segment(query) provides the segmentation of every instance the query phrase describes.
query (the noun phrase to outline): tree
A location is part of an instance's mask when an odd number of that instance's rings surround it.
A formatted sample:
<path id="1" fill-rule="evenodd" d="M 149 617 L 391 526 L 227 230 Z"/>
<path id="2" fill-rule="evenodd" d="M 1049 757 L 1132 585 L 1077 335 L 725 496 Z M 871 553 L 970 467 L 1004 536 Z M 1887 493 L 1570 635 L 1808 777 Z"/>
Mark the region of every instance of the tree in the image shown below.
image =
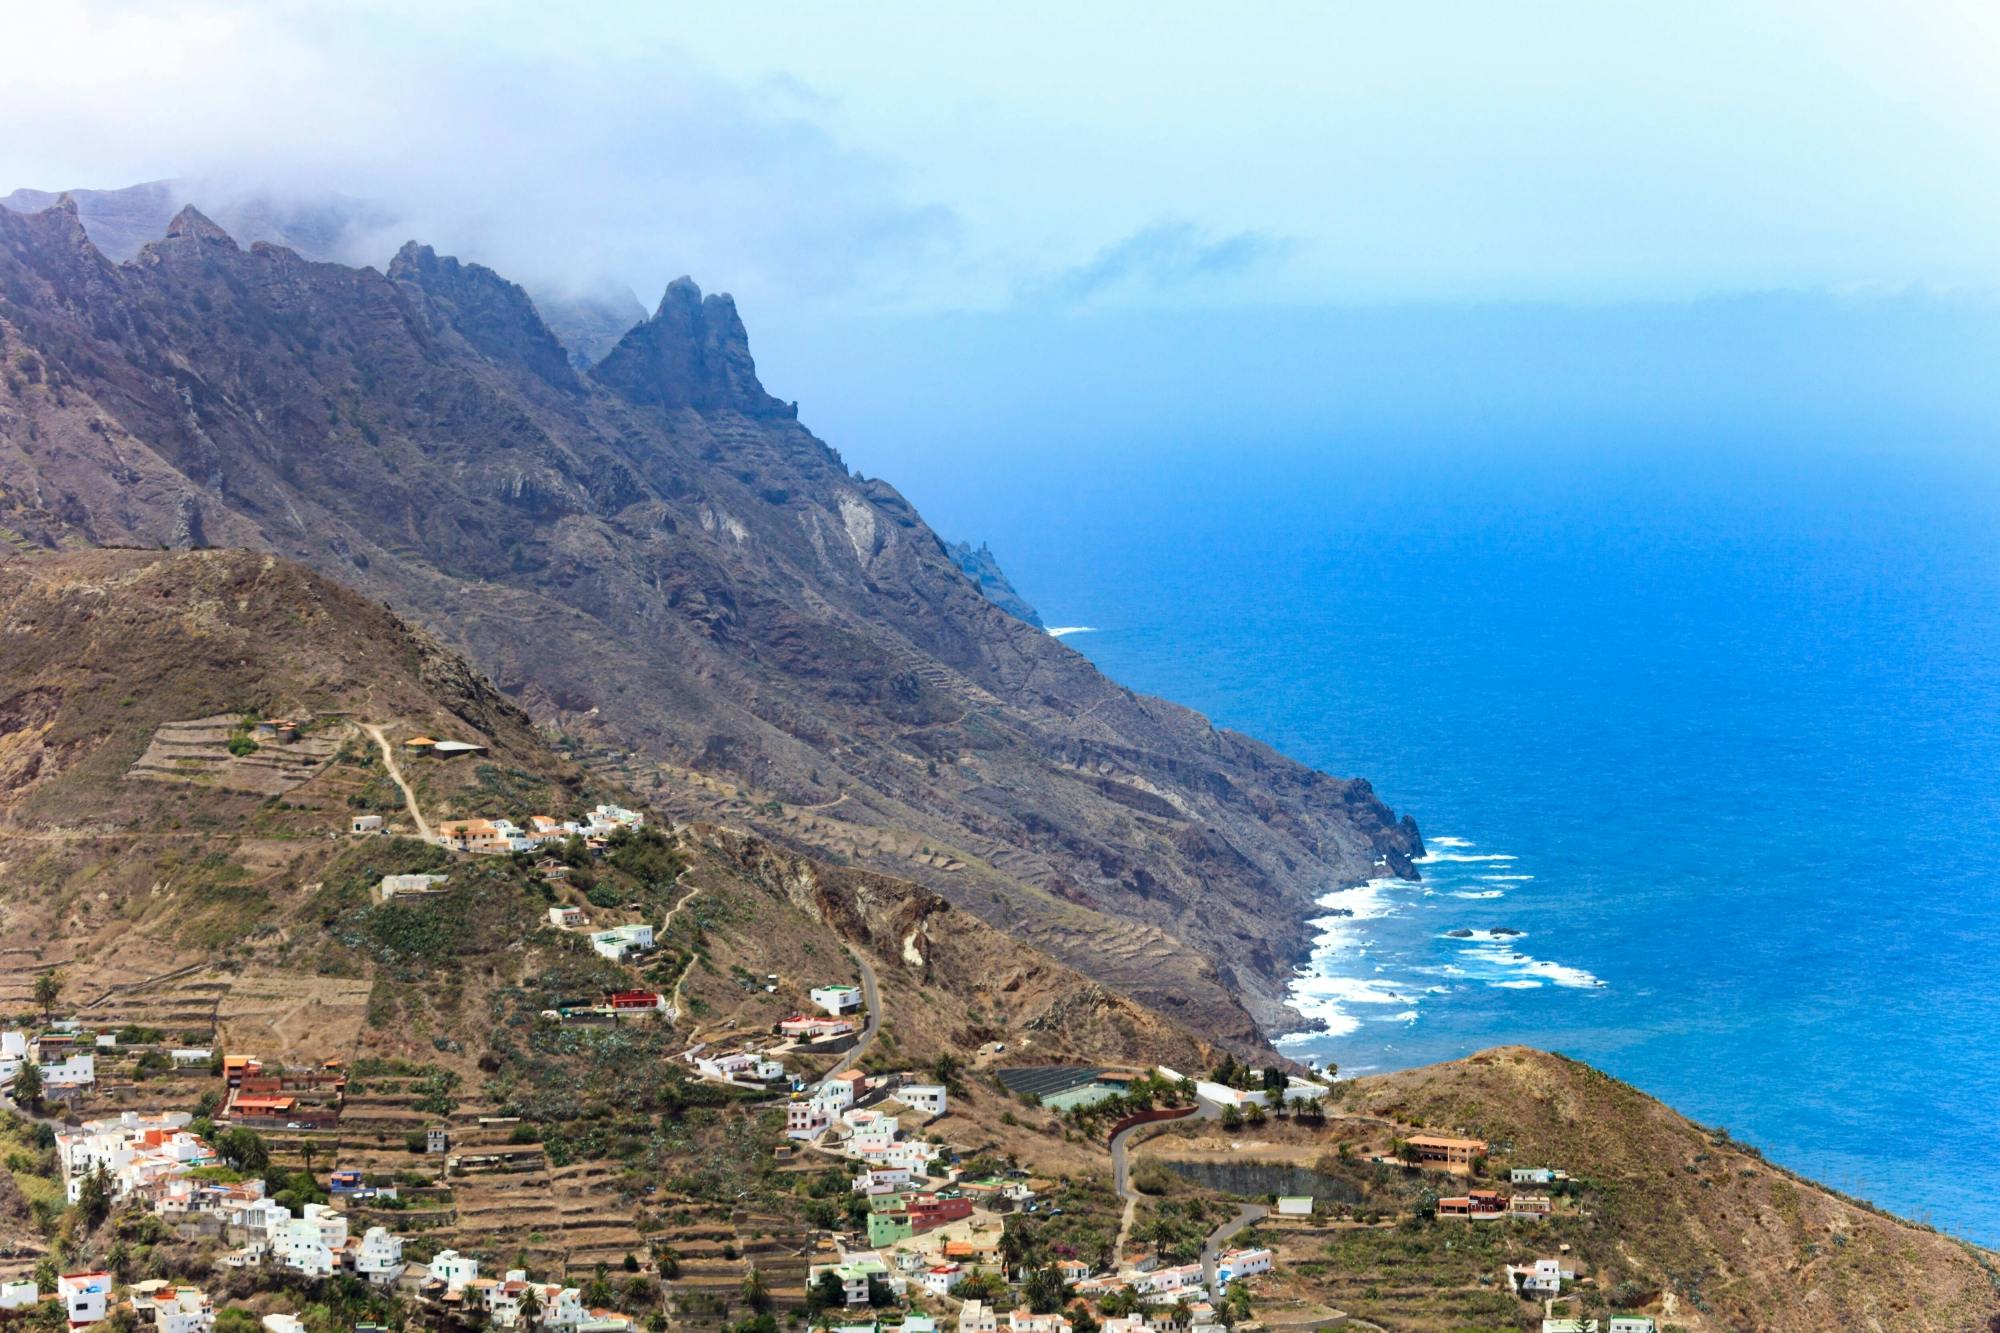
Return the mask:
<path id="1" fill-rule="evenodd" d="M 1288 1081 L 1285 1072 L 1276 1066 L 1270 1066 L 1263 1069 L 1262 1074 L 1262 1087 L 1268 1093 L 1281 1094 L 1287 1086 Z"/>
<path id="2" fill-rule="evenodd" d="M 808 1309 L 815 1313 L 828 1309 L 843 1307 L 845 1303 L 844 1285 L 838 1274 L 832 1268 L 822 1272 L 812 1284 L 807 1293 Z"/>
<path id="3" fill-rule="evenodd" d="M 37 975 L 33 989 L 34 1000 L 43 1010 L 45 1024 L 51 1019 L 53 1008 L 64 986 L 66 978 L 60 969 L 52 969 Z"/>
<path id="4" fill-rule="evenodd" d="M 1264 1124 L 1266 1120 L 1266 1112 L 1264 1107 L 1251 1102 L 1245 1109 L 1243 1114 L 1244 1122 L 1253 1127 Z"/>
<path id="5" fill-rule="evenodd" d="M 954 1054 L 948 1051 L 939 1054 L 932 1062 L 929 1071 L 934 1081 L 955 1093 L 963 1092 L 961 1075 L 964 1063 Z"/>
<path id="6" fill-rule="evenodd" d="M 522 1321 L 527 1326 L 532 1328 L 539 1323 L 543 1310 L 542 1302 L 537 1288 L 531 1284 L 524 1293 L 518 1307 Z"/>
<path id="7" fill-rule="evenodd" d="M 80 1185 L 77 1208 L 87 1230 L 93 1230 L 105 1220 L 113 1201 L 113 1185 L 107 1169 L 101 1163 L 86 1176 Z"/>
<path id="8" fill-rule="evenodd" d="M 616 1296 L 608 1279 L 608 1267 L 600 1262 L 595 1266 L 592 1276 L 584 1285 L 580 1293 L 581 1301 L 586 1307 L 593 1308 L 611 1305 Z"/>
<path id="9" fill-rule="evenodd" d="M 216 1153 L 227 1165 L 247 1174 L 261 1174 L 269 1165 L 269 1152 L 260 1135 L 245 1127 L 234 1127 L 219 1136 L 215 1144 Z"/>
<path id="10" fill-rule="evenodd" d="M 1224 1106 L 1221 1116 L 1220 1123 L 1225 1130 L 1233 1131 L 1241 1128 L 1243 1120 L 1242 1113 L 1235 1104 Z"/>
<path id="11" fill-rule="evenodd" d="M 44 1086 L 39 1067 L 33 1060 L 23 1062 L 13 1084 L 13 1098 L 21 1105 L 38 1112 L 42 1105 Z"/>
<path id="12" fill-rule="evenodd" d="M 1052 1263 L 1031 1270 L 1024 1286 L 1024 1297 L 1031 1312 L 1038 1314 L 1054 1313 L 1062 1308 L 1067 1295 L 1067 1288 L 1058 1269 Z"/>
<path id="13" fill-rule="evenodd" d="M 681 1276 L 681 1261 L 677 1252 L 672 1246 L 657 1246 L 654 1252 L 655 1262 L 662 1278 L 669 1281 L 676 1280 Z"/>
<path id="14" fill-rule="evenodd" d="M 745 1304 L 755 1311 L 762 1311 L 770 1305 L 770 1291 L 760 1270 L 753 1264 L 745 1274 L 741 1284 L 741 1294 Z"/>

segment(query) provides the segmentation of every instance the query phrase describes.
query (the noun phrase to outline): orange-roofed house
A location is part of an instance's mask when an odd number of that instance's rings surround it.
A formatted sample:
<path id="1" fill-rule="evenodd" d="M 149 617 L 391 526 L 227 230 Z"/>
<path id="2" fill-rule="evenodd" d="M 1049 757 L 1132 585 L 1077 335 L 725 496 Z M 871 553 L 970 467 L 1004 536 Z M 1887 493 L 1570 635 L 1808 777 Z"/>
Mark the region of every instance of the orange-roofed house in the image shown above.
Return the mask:
<path id="1" fill-rule="evenodd" d="M 1419 1165 L 1440 1167 L 1451 1170 L 1468 1170 L 1475 1159 L 1485 1155 L 1488 1150 L 1488 1142 L 1478 1139 L 1431 1135 L 1413 1135 L 1406 1139 L 1406 1159 Z"/>

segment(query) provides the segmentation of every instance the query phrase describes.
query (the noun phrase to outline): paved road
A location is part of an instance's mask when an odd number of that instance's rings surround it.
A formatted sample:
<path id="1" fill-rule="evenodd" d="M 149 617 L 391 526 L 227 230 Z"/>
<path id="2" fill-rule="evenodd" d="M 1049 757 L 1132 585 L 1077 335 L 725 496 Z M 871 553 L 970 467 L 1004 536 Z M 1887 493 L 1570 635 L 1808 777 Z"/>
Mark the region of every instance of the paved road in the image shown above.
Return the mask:
<path id="1" fill-rule="evenodd" d="M 1153 1121 L 1127 1127 L 1111 1138 L 1110 1148 L 1114 1172 L 1114 1190 L 1125 1203 L 1113 1252 L 1118 1262 L 1122 1262 L 1140 1195 L 1129 1183 L 1128 1143 L 1134 1133 L 1151 1125 L 1172 1123 L 1176 1121 Z M 1194 1115 L 1180 1119 L 1214 1119 L 1220 1116 L 1220 1108 L 1211 1103 L 1197 1100 Z"/>
<path id="2" fill-rule="evenodd" d="M 1214 1230 L 1204 1244 L 1201 1257 L 1205 1282 L 1211 1294 L 1215 1293 L 1218 1274 L 1218 1260 L 1226 1245 L 1233 1237 L 1267 1216 L 1269 1210 L 1263 1205 L 1245 1204 L 1234 1217 Z"/>
<path id="3" fill-rule="evenodd" d="M 872 965 L 859 950 L 852 953 L 860 969 L 866 1016 L 861 1035 L 856 1043 L 829 1071 L 827 1077 L 831 1078 L 854 1066 L 874 1042 L 880 1026 L 881 1012 L 877 979 Z"/>
<path id="4" fill-rule="evenodd" d="M 380 725 L 363 723 L 362 727 L 377 743 L 389 775 L 403 793 L 407 809 L 421 838 L 431 842 L 434 837 L 430 826 L 423 816 L 413 790 L 404 779 L 392 749 Z"/>
<path id="5" fill-rule="evenodd" d="M 6 1110 L 28 1121 L 44 1125 L 58 1132 L 65 1132 L 72 1127 L 69 1122 L 28 1111 L 7 1095 L 0 1094 L 0 1110 Z"/>

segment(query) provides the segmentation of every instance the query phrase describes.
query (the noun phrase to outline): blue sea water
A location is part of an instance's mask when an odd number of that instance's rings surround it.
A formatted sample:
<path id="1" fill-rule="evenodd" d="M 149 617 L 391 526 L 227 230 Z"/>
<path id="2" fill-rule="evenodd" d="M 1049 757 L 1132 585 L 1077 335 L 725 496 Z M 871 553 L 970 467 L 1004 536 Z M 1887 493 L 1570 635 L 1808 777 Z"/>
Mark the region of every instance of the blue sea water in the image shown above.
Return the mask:
<path id="1" fill-rule="evenodd" d="M 2000 1006 L 2000 311 L 1986 298 L 1775 295 L 1666 305 L 1146 311 L 871 321 L 780 331 L 771 367 L 827 437 L 906 489 L 942 533 L 985 541 L 1050 624 L 1094 627 L 1064 639 L 1129 686 L 1181 701 L 1330 772 L 1364 776 L 1430 840 L 1423 882 L 1335 895 L 1301 999 L 1325 1034 L 1294 1049 L 1358 1072 L 1452 1058 L 1500 1043 L 1530 1043 L 1588 1060 L 1815 1177 L 1956 1233 L 1999 1245 Z"/>
<path id="2" fill-rule="evenodd" d="M 1329 771 L 1368 776 L 1386 801 L 1418 818 L 1432 850 L 1420 885 L 1380 884 L 1329 896 L 1313 972 L 1298 989 L 1323 1034 L 1291 1048 L 1357 1072 L 1448 1059 L 1500 1043 L 1530 1043 L 1588 1060 L 1821 1180 L 1984 1243 L 2000 1242 L 2000 1201 L 1989 1151 L 2000 1113 L 2000 673 L 2000 490 L 1983 462 L 1815 454 L 1584 453 L 1488 461 L 1307 451 L 1182 461 L 1169 473 L 1080 480 L 1000 549 L 1051 623 L 1094 627 L 1065 639 L 1127 685 L 1182 701 Z"/>

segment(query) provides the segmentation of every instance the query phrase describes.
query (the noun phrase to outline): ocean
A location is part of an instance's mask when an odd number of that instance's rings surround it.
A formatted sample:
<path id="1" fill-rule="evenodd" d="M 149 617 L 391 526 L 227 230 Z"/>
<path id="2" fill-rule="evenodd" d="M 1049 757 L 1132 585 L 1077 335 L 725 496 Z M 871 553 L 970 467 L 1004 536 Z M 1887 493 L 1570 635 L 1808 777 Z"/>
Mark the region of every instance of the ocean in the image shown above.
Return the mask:
<path id="1" fill-rule="evenodd" d="M 1450 1059 L 1496 1044 L 1525 1043 L 1583 1058 L 1824 1182 L 1968 1238 L 2000 1243 L 1991 1149 L 2000 1106 L 2000 561 L 1993 476 L 1981 464 L 1748 452 L 1573 455 L 1529 461 L 1236 454 L 1098 488 L 1085 483 L 1019 533 L 986 532 L 1050 624 L 1090 627 L 1064 637 L 1122 683 L 1184 702 L 1330 772 L 1367 776 L 1391 806 L 1416 816 L 1429 844 L 1421 885 L 1390 881 L 1330 893 L 1294 1001 L 1317 1028 L 1287 1049 L 1358 1073 Z"/>

